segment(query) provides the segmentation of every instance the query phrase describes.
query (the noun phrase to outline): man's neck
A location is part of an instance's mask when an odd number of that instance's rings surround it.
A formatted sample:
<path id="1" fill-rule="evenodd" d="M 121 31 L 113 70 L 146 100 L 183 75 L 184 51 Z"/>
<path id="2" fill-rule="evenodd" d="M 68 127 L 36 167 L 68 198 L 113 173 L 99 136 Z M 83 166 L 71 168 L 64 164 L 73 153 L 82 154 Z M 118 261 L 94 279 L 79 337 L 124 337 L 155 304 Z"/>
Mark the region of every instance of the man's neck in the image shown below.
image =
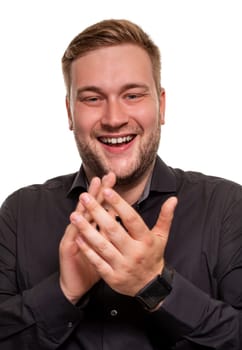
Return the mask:
<path id="1" fill-rule="evenodd" d="M 151 174 L 153 170 L 153 166 L 144 176 L 131 184 L 125 185 L 117 185 L 116 184 L 115 189 L 123 199 L 131 205 L 139 201 L 144 192 L 147 183 L 150 178 Z"/>
<path id="2" fill-rule="evenodd" d="M 141 198 L 144 192 L 146 186 L 151 176 L 154 167 L 155 161 L 154 162 L 151 166 L 143 175 L 143 176 L 139 178 L 135 181 L 130 181 L 130 183 L 126 184 L 116 184 L 114 187 L 115 191 L 127 202 L 131 205 L 132 205 L 138 202 Z M 89 184 L 91 179 L 95 176 L 95 174 L 89 173 L 87 169 L 86 170 L 84 167 L 87 180 Z"/>

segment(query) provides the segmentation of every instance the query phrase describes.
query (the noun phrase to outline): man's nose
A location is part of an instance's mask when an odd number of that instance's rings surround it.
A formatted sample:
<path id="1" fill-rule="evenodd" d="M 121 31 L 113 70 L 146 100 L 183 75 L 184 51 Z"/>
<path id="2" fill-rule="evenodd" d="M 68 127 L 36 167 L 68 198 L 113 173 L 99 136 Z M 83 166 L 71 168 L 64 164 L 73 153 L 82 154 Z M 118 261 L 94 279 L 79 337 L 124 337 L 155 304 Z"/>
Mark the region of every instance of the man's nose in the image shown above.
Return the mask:
<path id="1" fill-rule="evenodd" d="M 113 128 L 117 128 L 123 125 L 128 123 L 128 114 L 124 107 L 121 103 L 120 101 L 115 100 L 113 101 L 107 101 L 106 107 L 103 112 L 103 116 L 102 117 L 101 122 L 103 126 L 108 126 Z"/>

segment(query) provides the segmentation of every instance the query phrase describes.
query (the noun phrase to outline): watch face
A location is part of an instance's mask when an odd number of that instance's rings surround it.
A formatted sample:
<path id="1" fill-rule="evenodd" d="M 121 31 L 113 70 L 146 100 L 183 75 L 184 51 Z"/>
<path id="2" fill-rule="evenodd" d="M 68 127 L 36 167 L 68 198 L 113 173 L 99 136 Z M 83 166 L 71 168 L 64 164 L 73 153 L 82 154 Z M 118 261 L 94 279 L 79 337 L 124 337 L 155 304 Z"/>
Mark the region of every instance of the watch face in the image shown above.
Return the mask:
<path id="1" fill-rule="evenodd" d="M 136 294 L 136 298 L 144 305 L 147 309 L 151 310 L 158 306 L 160 302 L 164 300 L 166 296 L 168 296 L 172 290 L 172 286 L 173 272 L 171 269 L 169 272 L 165 271 L 165 274 L 159 275 L 141 290 Z"/>

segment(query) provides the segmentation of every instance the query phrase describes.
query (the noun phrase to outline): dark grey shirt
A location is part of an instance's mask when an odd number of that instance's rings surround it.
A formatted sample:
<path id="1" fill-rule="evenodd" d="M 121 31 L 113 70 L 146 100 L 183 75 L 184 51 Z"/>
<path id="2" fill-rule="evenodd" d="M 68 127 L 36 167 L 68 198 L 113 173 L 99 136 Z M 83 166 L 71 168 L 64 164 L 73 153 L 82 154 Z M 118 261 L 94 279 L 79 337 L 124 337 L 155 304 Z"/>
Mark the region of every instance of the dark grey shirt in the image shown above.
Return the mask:
<path id="1" fill-rule="evenodd" d="M 28 349 L 33 350 L 43 349 L 90 350 L 126 350 L 177 349 L 181 350 L 198 349 L 211 349 L 238 350 L 242 349 L 241 335 L 242 297 L 242 188 L 238 184 L 222 179 L 170 168 L 157 158 L 148 195 L 135 207 L 150 229 L 155 224 L 162 204 L 170 195 L 176 195 L 179 200 L 170 234 L 165 256 L 166 260 L 175 270 L 172 291 L 157 312 L 149 313 L 133 298 L 116 293 L 102 281 L 98 282 L 75 307 L 66 300 L 59 287 L 59 279 L 58 246 L 69 220 L 70 213 L 74 210 L 80 193 L 86 190 L 85 179 L 82 167 L 78 173 L 59 177 L 48 181 L 42 185 L 35 185 L 18 190 L 5 201 L 0 212 L 0 350 Z"/>

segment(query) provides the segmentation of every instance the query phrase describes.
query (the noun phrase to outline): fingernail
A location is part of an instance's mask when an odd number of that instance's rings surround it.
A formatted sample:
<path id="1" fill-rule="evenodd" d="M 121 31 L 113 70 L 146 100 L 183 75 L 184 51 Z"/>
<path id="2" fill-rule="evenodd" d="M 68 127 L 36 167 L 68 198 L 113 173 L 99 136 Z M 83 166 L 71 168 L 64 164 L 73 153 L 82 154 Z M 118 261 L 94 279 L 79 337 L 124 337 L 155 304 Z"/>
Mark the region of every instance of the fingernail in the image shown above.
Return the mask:
<path id="1" fill-rule="evenodd" d="M 75 213 L 72 213 L 70 218 L 73 223 L 78 223 L 82 221 L 82 217 L 78 213 L 74 212 Z"/>
<path id="2" fill-rule="evenodd" d="M 83 193 L 81 196 L 81 200 L 86 204 L 88 204 L 90 201 L 90 197 L 87 193 Z"/>

